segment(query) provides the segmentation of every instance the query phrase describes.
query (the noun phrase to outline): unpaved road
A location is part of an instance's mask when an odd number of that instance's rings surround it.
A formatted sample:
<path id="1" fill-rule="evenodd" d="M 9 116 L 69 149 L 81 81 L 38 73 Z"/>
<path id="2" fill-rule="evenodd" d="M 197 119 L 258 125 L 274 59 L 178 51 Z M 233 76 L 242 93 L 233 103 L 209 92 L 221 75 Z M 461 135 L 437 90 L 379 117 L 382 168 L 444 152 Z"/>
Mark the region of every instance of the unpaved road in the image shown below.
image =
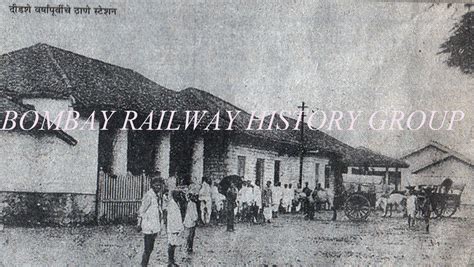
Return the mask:
<path id="1" fill-rule="evenodd" d="M 424 233 L 421 222 L 414 229 L 408 229 L 405 220 L 398 213 L 392 218 L 381 218 L 380 214 L 372 215 L 367 223 L 353 223 L 346 220 L 341 212 L 338 222 L 330 222 L 330 213 L 326 212 L 316 215 L 317 221 L 306 221 L 299 215 L 289 215 L 281 216 L 270 225 L 257 225 L 237 224 L 235 233 L 226 233 L 224 226 L 198 228 L 196 233 L 195 252 L 191 258 L 180 251 L 177 256 L 178 263 L 182 265 L 208 266 L 225 265 L 259 265 L 263 264 L 290 265 L 315 265 L 319 266 L 338 265 L 385 265 L 395 266 L 443 265 L 462 266 L 473 265 L 472 249 L 474 242 L 474 213 L 469 210 L 464 210 L 455 218 L 433 220 L 430 234 Z M 53 228 L 15 228 L 7 227 L 0 235 L 0 258 L 4 266 L 38 265 L 43 266 L 88 265 L 99 266 L 139 266 L 143 247 L 142 236 L 129 226 L 102 226 L 98 227 Z M 167 262 L 165 234 L 157 240 L 154 254 L 151 258 L 151 265 L 165 265 Z"/>

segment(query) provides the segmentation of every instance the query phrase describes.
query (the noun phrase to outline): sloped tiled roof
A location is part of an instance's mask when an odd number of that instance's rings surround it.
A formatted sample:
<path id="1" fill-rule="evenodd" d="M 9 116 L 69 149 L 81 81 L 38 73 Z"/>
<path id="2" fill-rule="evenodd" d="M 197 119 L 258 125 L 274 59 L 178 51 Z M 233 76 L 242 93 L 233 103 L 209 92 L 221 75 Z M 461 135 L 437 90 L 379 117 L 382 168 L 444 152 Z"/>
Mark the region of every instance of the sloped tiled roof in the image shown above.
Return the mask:
<path id="1" fill-rule="evenodd" d="M 346 144 L 327 134 L 319 130 L 310 129 L 306 123 L 300 123 L 300 127 L 304 127 L 304 142 L 306 150 L 310 151 L 313 150 L 321 150 L 325 152 L 330 152 L 342 156 L 345 152 Z M 296 119 L 288 117 L 284 117 L 288 122 L 290 126 L 287 130 L 274 130 L 279 134 L 280 138 L 291 140 L 299 143 L 301 139 L 301 134 L 300 130 L 295 130 L 294 127 L 298 121 Z M 278 116 L 274 117 L 273 125 L 279 125 L 282 127 L 284 126 L 284 122 Z M 267 116 L 266 120 L 269 124 L 270 117 L 271 116 Z"/>
<path id="2" fill-rule="evenodd" d="M 379 153 L 373 151 L 365 147 L 357 147 L 345 155 L 345 161 L 349 163 L 353 166 L 358 166 L 381 167 L 396 167 L 405 168 L 410 167 L 405 161 L 386 156 Z"/>
<path id="3" fill-rule="evenodd" d="M 162 87 L 138 73 L 132 70 L 110 64 L 45 44 L 39 44 L 18 50 L 0 56 L 0 92 L 12 97 L 32 97 L 65 98 L 73 95 L 77 105 L 87 108 L 101 108 L 128 109 L 143 112 L 148 112 L 154 109 L 168 109 L 177 105 L 176 92 Z"/>
<path id="4" fill-rule="evenodd" d="M 194 88 L 188 88 L 179 92 L 179 95 L 187 110 L 208 110 L 210 115 L 215 115 L 218 111 L 222 114 L 221 119 L 225 121 L 224 125 L 228 124 L 228 118 L 225 114 L 226 110 L 236 111 L 240 111 L 240 113 L 233 123 L 236 131 L 251 137 L 260 138 L 277 142 L 283 142 L 298 147 L 300 139 L 300 131 L 292 128 L 285 130 L 276 130 L 273 126 L 273 130 L 245 130 L 247 128 L 251 114 L 222 99 L 207 92 Z M 309 129 L 307 124 L 301 124 L 305 127 L 304 136 L 304 140 L 306 151 L 317 151 L 329 153 L 341 156 L 344 163 L 353 166 L 390 167 L 397 167 L 404 168 L 409 166 L 404 161 L 385 156 L 367 149 L 358 148 L 356 149 L 321 131 Z M 277 115 L 273 120 L 273 125 L 279 124 L 283 126 L 282 122 Z M 285 116 L 290 125 L 296 125 L 296 120 Z M 270 120 L 269 116 L 265 117 L 264 129 L 268 126 Z M 212 116 L 206 116 L 202 122 L 209 122 Z"/>
<path id="5" fill-rule="evenodd" d="M 409 166 L 406 162 L 383 155 L 363 147 L 355 148 L 337 139 L 322 131 L 318 130 L 310 129 L 307 124 L 301 124 L 305 127 L 304 134 L 304 140 L 306 149 L 314 149 L 332 152 L 342 156 L 342 160 L 346 165 L 353 166 L 387 167 L 396 167 L 405 168 Z M 294 140 L 301 140 L 300 131 L 290 130 L 278 131 L 285 135 Z M 295 119 L 286 117 L 292 126 L 296 123 Z"/>
<path id="6" fill-rule="evenodd" d="M 229 123 L 226 112 L 228 110 L 241 112 L 234 122 L 233 128 L 237 134 L 244 135 L 251 138 L 298 147 L 301 133 L 292 129 L 284 130 L 246 130 L 251 114 L 207 92 L 194 88 L 188 88 L 179 92 L 167 89 L 148 79 L 135 71 L 110 64 L 45 44 L 38 44 L 33 46 L 8 53 L 0 56 L 0 90 L 1 96 L 10 97 L 2 100 L 9 105 L 20 105 L 8 99 L 31 97 L 62 98 L 73 97 L 77 106 L 92 109 L 112 109 L 133 110 L 144 113 L 148 113 L 152 110 L 206 110 L 210 112 L 203 120 L 203 124 L 209 123 L 214 115 L 219 111 L 225 126 Z M 305 138 L 304 143 L 307 150 L 315 150 L 340 155 L 345 163 L 353 166 L 358 165 L 400 167 L 408 166 L 403 161 L 397 160 L 366 150 L 356 149 L 321 131 L 308 129 L 305 124 Z M 182 113 L 178 113 L 178 120 L 183 120 Z M 26 108 L 17 106 L 12 108 Z M 58 131 L 61 136 L 63 131 Z"/>
<path id="7" fill-rule="evenodd" d="M 234 115 L 237 111 L 241 111 L 239 115 L 233 123 L 233 128 L 238 129 L 243 129 L 247 126 L 248 120 L 251 116 L 246 111 L 220 98 L 205 91 L 199 89 L 193 88 L 187 88 L 178 92 L 178 97 L 183 105 L 181 107 L 182 110 L 190 110 L 207 111 L 209 112 L 204 117 L 201 124 L 205 124 L 210 122 L 213 116 L 219 112 L 221 113 L 221 118 L 220 116 L 221 123 L 227 127 L 229 123 L 228 116 L 226 116 L 226 111 L 228 110 L 233 112 Z"/>
<path id="8" fill-rule="evenodd" d="M 240 112 L 233 122 L 232 127 L 236 132 L 247 135 L 251 137 L 262 138 L 278 142 L 292 143 L 295 140 L 285 139 L 275 131 L 245 130 L 248 126 L 251 115 L 246 111 L 220 98 L 202 90 L 194 88 L 188 88 L 177 93 L 183 106 L 184 110 L 199 110 L 201 111 L 206 110 L 210 112 L 202 119 L 203 125 L 209 123 L 214 115 L 218 112 L 220 113 L 221 125 L 228 126 L 229 122 L 227 111 L 231 111 L 234 116 L 238 111 Z"/>

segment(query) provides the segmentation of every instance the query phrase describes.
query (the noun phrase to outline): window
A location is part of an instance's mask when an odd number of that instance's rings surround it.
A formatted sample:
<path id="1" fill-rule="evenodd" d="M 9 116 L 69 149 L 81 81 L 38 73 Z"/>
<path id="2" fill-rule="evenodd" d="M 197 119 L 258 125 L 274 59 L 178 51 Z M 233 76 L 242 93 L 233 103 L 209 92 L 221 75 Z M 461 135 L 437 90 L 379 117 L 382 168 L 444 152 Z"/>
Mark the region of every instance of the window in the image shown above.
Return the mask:
<path id="1" fill-rule="evenodd" d="M 320 165 L 319 163 L 315 163 L 315 185 L 317 186 L 319 182 L 319 171 Z"/>
<path id="2" fill-rule="evenodd" d="M 244 156 L 238 156 L 237 171 L 238 176 L 245 177 L 245 173 L 246 157 Z"/>
<path id="3" fill-rule="evenodd" d="M 262 184 L 264 176 L 264 159 L 259 159 L 258 157 L 256 164 L 256 184 L 260 184 L 261 187 L 262 185 Z"/>
<path id="4" fill-rule="evenodd" d="M 360 168 L 352 168 L 352 174 L 359 175 L 363 174 L 363 170 Z"/>
<path id="5" fill-rule="evenodd" d="M 274 179 L 273 184 L 275 185 L 280 182 L 280 162 L 279 160 L 275 160 L 274 165 Z"/>
<path id="6" fill-rule="evenodd" d="M 330 186 L 330 182 L 331 168 L 330 166 L 326 166 L 325 171 L 325 175 L 324 188 L 329 188 Z"/>

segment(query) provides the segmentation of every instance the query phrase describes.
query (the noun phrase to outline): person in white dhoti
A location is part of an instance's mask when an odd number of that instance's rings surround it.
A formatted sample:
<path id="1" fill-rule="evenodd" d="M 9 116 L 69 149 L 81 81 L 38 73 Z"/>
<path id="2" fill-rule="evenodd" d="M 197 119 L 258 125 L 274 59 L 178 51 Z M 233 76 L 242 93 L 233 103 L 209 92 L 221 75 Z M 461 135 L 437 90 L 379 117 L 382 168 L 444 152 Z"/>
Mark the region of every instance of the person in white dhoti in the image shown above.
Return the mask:
<path id="1" fill-rule="evenodd" d="M 283 194 L 283 191 L 280 185 L 282 184 L 280 183 L 276 183 L 272 190 L 272 196 L 274 217 L 276 218 L 281 202 Z"/>
<path id="2" fill-rule="evenodd" d="M 242 190 L 242 194 L 241 198 L 242 206 L 241 216 L 242 220 L 248 222 L 250 219 L 250 208 L 252 204 L 253 200 L 253 190 L 250 184 L 250 181 L 245 181 Z"/>
<path id="3" fill-rule="evenodd" d="M 236 202 L 236 206 L 234 210 L 234 215 L 241 217 L 242 208 L 243 204 L 242 199 L 243 194 L 245 185 L 245 182 L 242 182 L 242 187 L 238 190 L 237 195 Z"/>
<path id="4" fill-rule="evenodd" d="M 254 223 L 257 223 L 259 220 L 259 215 L 261 211 L 262 207 L 262 192 L 259 186 L 259 185 L 258 181 L 254 186 L 253 184 L 253 206 L 252 219 Z"/>
<path id="5" fill-rule="evenodd" d="M 294 204 L 293 206 L 295 199 L 295 189 L 293 188 L 291 182 L 289 185 L 288 191 L 289 189 L 290 205 L 290 212 L 293 212 L 293 208 Z"/>
<path id="6" fill-rule="evenodd" d="M 407 210 L 408 226 L 410 227 L 415 225 L 416 207 L 417 198 L 415 194 L 413 189 L 409 189 L 407 201 Z"/>
<path id="7" fill-rule="evenodd" d="M 212 208 L 211 192 L 211 188 L 208 179 L 205 177 L 203 177 L 202 184 L 201 188 L 199 192 L 199 196 L 201 215 L 202 220 L 204 224 L 204 225 L 208 225 L 210 221 L 211 212 Z"/>
<path id="8" fill-rule="evenodd" d="M 214 214 L 215 222 L 216 224 L 219 223 L 221 217 L 221 213 L 223 212 L 225 196 L 220 193 L 219 194 L 218 188 L 214 182 L 212 182 L 211 187 L 211 193 L 212 209 L 212 213 L 210 214 Z"/>
<path id="9" fill-rule="evenodd" d="M 291 192 L 289 188 L 288 189 L 288 184 L 284 184 L 284 186 L 282 195 L 282 205 L 284 209 L 285 213 L 287 213 L 290 211 L 291 205 Z"/>
<path id="10" fill-rule="evenodd" d="M 211 181 L 211 199 L 213 206 L 218 198 L 219 193 L 218 188 L 213 181 L 212 183 Z M 213 208 L 214 210 L 214 205 Z"/>

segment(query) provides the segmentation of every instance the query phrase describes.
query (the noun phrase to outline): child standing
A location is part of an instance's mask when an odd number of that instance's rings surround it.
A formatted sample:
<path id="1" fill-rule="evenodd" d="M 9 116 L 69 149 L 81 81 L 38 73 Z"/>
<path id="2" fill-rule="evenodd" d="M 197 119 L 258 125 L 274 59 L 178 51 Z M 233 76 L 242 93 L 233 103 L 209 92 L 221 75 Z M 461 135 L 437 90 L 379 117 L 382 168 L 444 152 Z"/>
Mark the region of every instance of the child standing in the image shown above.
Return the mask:
<path id="1" fill-rule="evenodd" d="M 178 245 L 180 245 L 180 235 L 184 229 L 183 225 L 182 220 L 180 209 L 177 202 L 179 195 L 178 191 L 173 190 L 168 204 L 167 215 L 167 221 L 168 243 L 168 266 L 178 266 L 175 262 L 175 250 Z"/>
<path id="2" fill-rule="evenodd" d="M 187 252 L 189 253 L 193 253 L 193 245 L 195 233 L 196 225 L 198 219 L 197 206 L 196 204 L 198 200 L 198 195 L 190 193 L 188 195 L 188 199 L 185 218 L 184 221 L 184 226 L 186 230 L 187 234 Z"/>

